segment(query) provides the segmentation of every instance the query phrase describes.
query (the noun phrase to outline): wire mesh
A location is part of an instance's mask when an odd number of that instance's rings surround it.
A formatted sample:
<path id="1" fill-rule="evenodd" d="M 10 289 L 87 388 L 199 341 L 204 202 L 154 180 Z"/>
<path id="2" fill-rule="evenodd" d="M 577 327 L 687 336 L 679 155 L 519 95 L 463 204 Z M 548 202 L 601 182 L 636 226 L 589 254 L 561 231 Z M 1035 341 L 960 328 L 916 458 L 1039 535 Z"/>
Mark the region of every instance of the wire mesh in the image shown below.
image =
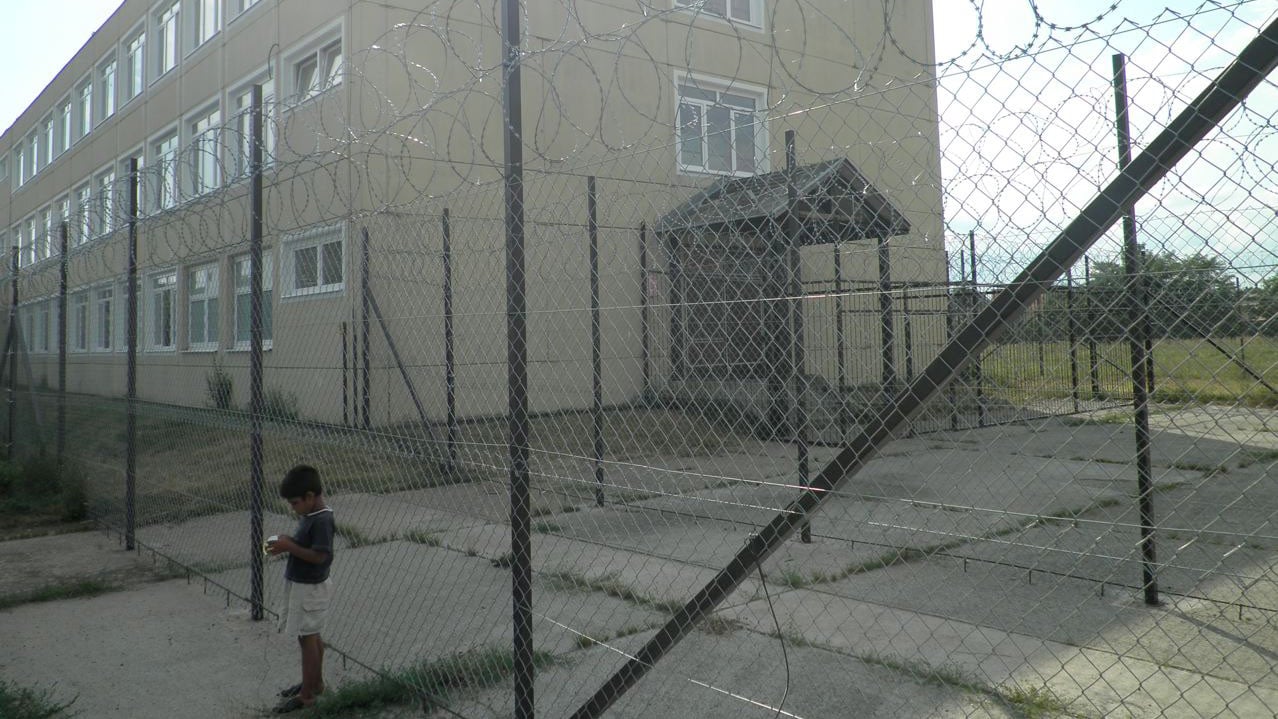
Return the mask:
<path id="1" fill-rule="evenodd" d="M 137 218 L 128 217 L 128 173 L 117 173 L 30 221 L 13 212 L 19 298 L 4 371 L 10 454 L 52 453 L 63 406 L 65 458 L 82 475 L 89 515 L 121 533 L 132 516 L 137 543 L 242 603 L 252 603 L 249 329 L 263 331 L 264 534 L 289 534 L 295 521 L 273 489 L 292 464 L 318 466 L 337 522 L 336 608 L 323 638 L 345 658 L 399 683 L 440 716 L 511 716 L 531 685 L 541 716 L 770 716 L 1263 715 L 1275 712 L 1273 474 L 1278 375 L 1273 81 L 1265 77 L 1153 187 L 1131 198 L 1133 237 L 1114 223 L 946 373 L 944 386 L 927 386 L 940 354 L 1026 283 L 1016 280 L 1118 175 L 1113 55 L 1125 55 L 1133 154 L 1146 150 L 1276 17 L 1267 2 L 1012 4 L 1006 11 L 969 4 L 678 1 L 666 4 L 532 3 L 519 7 L 522 113 L 510 115 L 498 7 L 454 2 L 349 3 L 334 56 L 317 45 L 318 81 L 274 54 L 264 109 L 263 314 L 250 312 L 248 122 L 231 105 L 210 127 L 144 151 Z M 126 264 L 131 220 L 138 239 L 136 497 L 126 495 Z M 521 146 L 526 313 L 508 312 L 508 134 Z M 512 508 L 512 339 L 526 342 L 528 505 Z M 885 427 L 920 386 L 931 397 L 845 481 L 839 452 Z M 272 614 L 283 588 L 270 560 L 262 605 Z M 532 620 L 532 653 L 517 652 L 520 611 Z M 531 606 L 511 600 L 520 570 L 531 579 Z M 58 322 L 62 263 L 68 271 L 66 323 Z M 64 257 L 53 242 L 61 214 L 70 242 Z M 59 341 L 66 341 L 66 386 L 59 383 Z M 516 551 L 527 516 L 528 565 Z M 768 545 L 787 520 L 795 536 Z"/>

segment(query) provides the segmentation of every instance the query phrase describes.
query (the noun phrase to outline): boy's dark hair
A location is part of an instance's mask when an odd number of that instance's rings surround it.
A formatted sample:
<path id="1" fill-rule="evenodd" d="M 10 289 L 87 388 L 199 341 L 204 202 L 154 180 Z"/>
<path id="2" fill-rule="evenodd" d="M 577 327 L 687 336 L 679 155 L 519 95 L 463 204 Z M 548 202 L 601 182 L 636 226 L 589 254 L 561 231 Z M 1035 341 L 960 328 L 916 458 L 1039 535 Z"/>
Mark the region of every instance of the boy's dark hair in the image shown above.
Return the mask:
<path id="1" fill-rule="evenodd" d="M 304 497 L 308 491 L 320 496 L 323 491 L 318 470 L 309 465 L 301 464 L 290 469 L 285 475 L 280 485 L 279 492 L 280 496 L 285 499 Z"/>

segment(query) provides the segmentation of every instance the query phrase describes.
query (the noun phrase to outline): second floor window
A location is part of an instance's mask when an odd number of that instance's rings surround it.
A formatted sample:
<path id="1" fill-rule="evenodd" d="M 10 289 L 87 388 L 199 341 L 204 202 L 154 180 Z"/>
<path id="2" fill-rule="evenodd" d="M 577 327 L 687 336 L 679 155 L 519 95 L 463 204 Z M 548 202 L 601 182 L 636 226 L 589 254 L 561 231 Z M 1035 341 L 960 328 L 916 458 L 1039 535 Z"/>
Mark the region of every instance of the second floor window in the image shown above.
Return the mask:
<path id="1" fill-rule="evenodd" d="M 59 106 L 57 116 L 57 129 L 56 133 L 58 137 L 56 145 L 58 154 L 60 154 L 68 149 L 71 145 L 73 141 L 72 105 L 69 100 Z"/>
<path id="2" fill-rule="evenodd" d="M 197 0 L 197 5 L 195 9 L 194 26 L 195 45 L 201 45 L 218 32 L 220 24 L 220 7 L 223 0 Z"/>
<path id="3" fill-rule="evenodd" d="M 171 208 L 177 204 L 178 196 L 177 150 L 177 137 L 175 133 L 155 143 L 155 169 L 154 173 L 155 183 L 155 208 L 159 210 Z"/>
<path id="4" fill-rule="evenodd" d="M 203 350 L 216 349 L 218 345 L 220 323 L 218 269 L 217 264 L 209 264 L 189 270 L 187 291 L 189 312 L 188 317 L 188 347 L 193 350 Z"/>
<path id="5" fill-rule="evenodd" d="M 178 58 L 178 25 L 179 3 L 175 2 L 155 15 L 155 62 L 157 77 L 164 74 L 176 66 Z"/>
<path id="6" fill-rule="evenodd" d="M 116 62 L 113 58 L 99 67 L 98 89 L 100 108 L 99 121 L 104 120 L 114 114 L 115 110 L 116 84 Z"/>
<path id="7" fill-rule="evenodd" d="M 191 124 L 191 133 L 192 137 L 190 149 L 192 178 L 192 191 L 196 196 L 216 188 L 220 183 L 219 145 L 217 132 L 221 114 L 217 110 L 213 110 Z"/>
<path id="8" fill-rule="evenodd" d="M 679 169 L 684 171 L 736 175 L 751 175 L 761 170 L 766 158 L 766 137 L 761 110 L 766 102 L 762 94 L 721 86 L 690 78 L 682 78 L 678 84 L 677 139 Z"/>
<path id="9" fill-rule="evenodd" d="M 762 0 L 675 0 L 676 6 L 700 13 L 743 23 L 757 27 L 761 25 L 760 18 L 762 10 L 759 6 Z"/>
<path id="10" fill-rule="evenodd" d="M 341 43 L 340 39 L 323 46 L 313 53 L 308 53 L 295 63 L 293 77 L 294 81 L 295 101 L 301 101 L 319 94 L 327 89 L 340 83 L 343 69 Z"/>
<path id="11" fill-rule="evenodd" d="M 81 86 L 77 92 L 77 110 L 79 118 L 78 135 L 77 139 L 86 136 L 92 128 L 93 124 L 93 86 L 91 82 L 86 82 Z"/>
<path id="12" fill-rule="evenodd" d="M 129 99 L 135 97 L 141 93 L 145 85 L 145 64 L 144 59 L 145 33 L 139 33 L 127 42 L 125 51 L 126 79 L 125 95 Z"/>

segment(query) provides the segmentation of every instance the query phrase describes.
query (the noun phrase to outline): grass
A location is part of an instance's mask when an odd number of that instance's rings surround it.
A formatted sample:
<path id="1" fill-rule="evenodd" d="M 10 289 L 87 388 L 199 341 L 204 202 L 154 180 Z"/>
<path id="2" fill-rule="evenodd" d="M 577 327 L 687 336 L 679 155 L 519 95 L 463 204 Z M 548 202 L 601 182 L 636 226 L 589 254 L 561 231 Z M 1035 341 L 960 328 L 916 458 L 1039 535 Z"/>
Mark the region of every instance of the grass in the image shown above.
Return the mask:
<path id="1" fill-rule="evenodd" d="M 1278 450 L 1246 450 L 1243 454 L 1238 463 L 1239 468 L 1246 468 L 1255 464 L 1262 463 L 1266 464 L 1278 462 Z"/>
<path id="2" fill-rule="evenodd" d="M 1005 702 L 1017 710 L 1019 714 L 1027 719 L 1041 719 L 1069 713 L 1071 707 L 1048 687 L 1026 686 L 1018 683 L 1010 686 L 999 686 L 995 691 Z"/>
<path id="3" fill-rule="evenodd" d="M 442 546 L 442 540 L 434 534 L 421 530 L 413 530 L 403 535 L 403 539 L 407 541 L 431 547 L 438 547 Z"/>
<path id="4" fill-rule="evenodd" d="M 556 523 L 540 521 L 532 524 L 532 531 L 537 533 L 552 534 L 562 533 L 564 531 L 564 527 Z"/>
<path id="5" fill-rule="evenodd" d="M 17 606 L 30 603 L 45 602 L 96 596 L 119 589 L 117 585 L 98 580 L 88 579 L 62 584 L 51 585 L 34 590 L 3 595 L 0 595 L 0 611 Z M 6 716 L 0 713 L 0 717 Z"/>
<path id="6" fill-rule="evenodd" d="M 1220 403 L 1273 408 L 1278 407 L 1278 399 L 1240 367 L 1202 339 L 1157 339 L 1153 345 L 1155 388 L 1152 399 L 1161 403 Z M 1070 367 L 1067 342 L 1050 342 L 1042 344 L 1044 363 L 1039 365 L 1039 342 L 1024 342 L 996 346 L 982 360 L 982 371 L 988 382 L 1012 392 L 1021 387 L 1038 396 L 1068 397 L 1070 393 Z M 1273 385 L 1278 386 L 1278 337 L 1245 337 L 1245 348 L 1239 352 L 1239 339 L 1214 338 L 1215 342 L 1228 350 Z M 1102 390 L 1118 388 L 1120 396 L 1130 395 L 1130 354 L 1126 342 L 1103 342 L 1097 344 Z M 1079 344 L 1080 390 L 1084 399 L 1091 399 L 1086 342 Z"/>
<path id="7" fill-rule="evenodd" d="M 474 651 L 400 670 L 382 672 L 368 679 L 345 684 L 324 695 L 306 715 L 313 717 L 344 717 L 355 711 L 410 704 L 433 698 L 444 702 L 455 691 L 479 689 L 497 685 L 513 675 L 514 661 L 510 650 L 489 648 Z M 541 668 L 555 664 L 555 656 L 543 651 L 534 651 L 534 667 Z"/>
<path id="8" fill-rule="evenodd" d="M 362 530 L 352 525 L 337 522 L 335 525 L 335 533 L 346 540 L 348 544 L 348 548 L 352 549 L 365 546 L 369 546 L 381 543 L 389 540 L 377 540 Z"/>
<path id="9" fill-rule="evenodd" d="M 560 571 L 544 575 L 551 588 L 599 592 L 624 601 L 672 615 L 683 607 L 683 602 L 657 599 L 637 592 L 619 580 L 615 574 L 607 574 L 600 577 L 591 578 L 567 571 Z"/>
<path id="10" fill-rule="evenodd" d="M 14 684 L 0 679 L 0 717 L 7 719 L 55 719 L 76 716 L 70 709 L 76 701 L 76 697 L 65 703 L 59 703 L 53 699 L 51 689 L 32 689 Z"/>
<path id="11" fill-rule="evenodd" d="M 82 521 L 87 515 L 83 474 L 76 463 L 69 462 L 59 469 L 56 457 L 40 454 L 20 461 L 0 461 L 0 524 L 10 526 Z"/>

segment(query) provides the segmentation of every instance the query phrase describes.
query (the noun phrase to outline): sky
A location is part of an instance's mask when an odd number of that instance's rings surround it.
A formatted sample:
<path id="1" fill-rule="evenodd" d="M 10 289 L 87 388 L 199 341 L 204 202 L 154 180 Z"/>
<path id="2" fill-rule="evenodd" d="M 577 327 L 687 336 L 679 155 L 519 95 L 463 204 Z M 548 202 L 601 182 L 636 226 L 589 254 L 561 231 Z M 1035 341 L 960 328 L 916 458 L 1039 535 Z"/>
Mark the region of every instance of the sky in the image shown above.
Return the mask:
<path id="1" fill-rule="evenodd" d="M 122 0 L 0 0 L 0 66 L 8 69 L 0 86 L 0 130 L 6 130 L 115 10 L 122 4 Z"/>

